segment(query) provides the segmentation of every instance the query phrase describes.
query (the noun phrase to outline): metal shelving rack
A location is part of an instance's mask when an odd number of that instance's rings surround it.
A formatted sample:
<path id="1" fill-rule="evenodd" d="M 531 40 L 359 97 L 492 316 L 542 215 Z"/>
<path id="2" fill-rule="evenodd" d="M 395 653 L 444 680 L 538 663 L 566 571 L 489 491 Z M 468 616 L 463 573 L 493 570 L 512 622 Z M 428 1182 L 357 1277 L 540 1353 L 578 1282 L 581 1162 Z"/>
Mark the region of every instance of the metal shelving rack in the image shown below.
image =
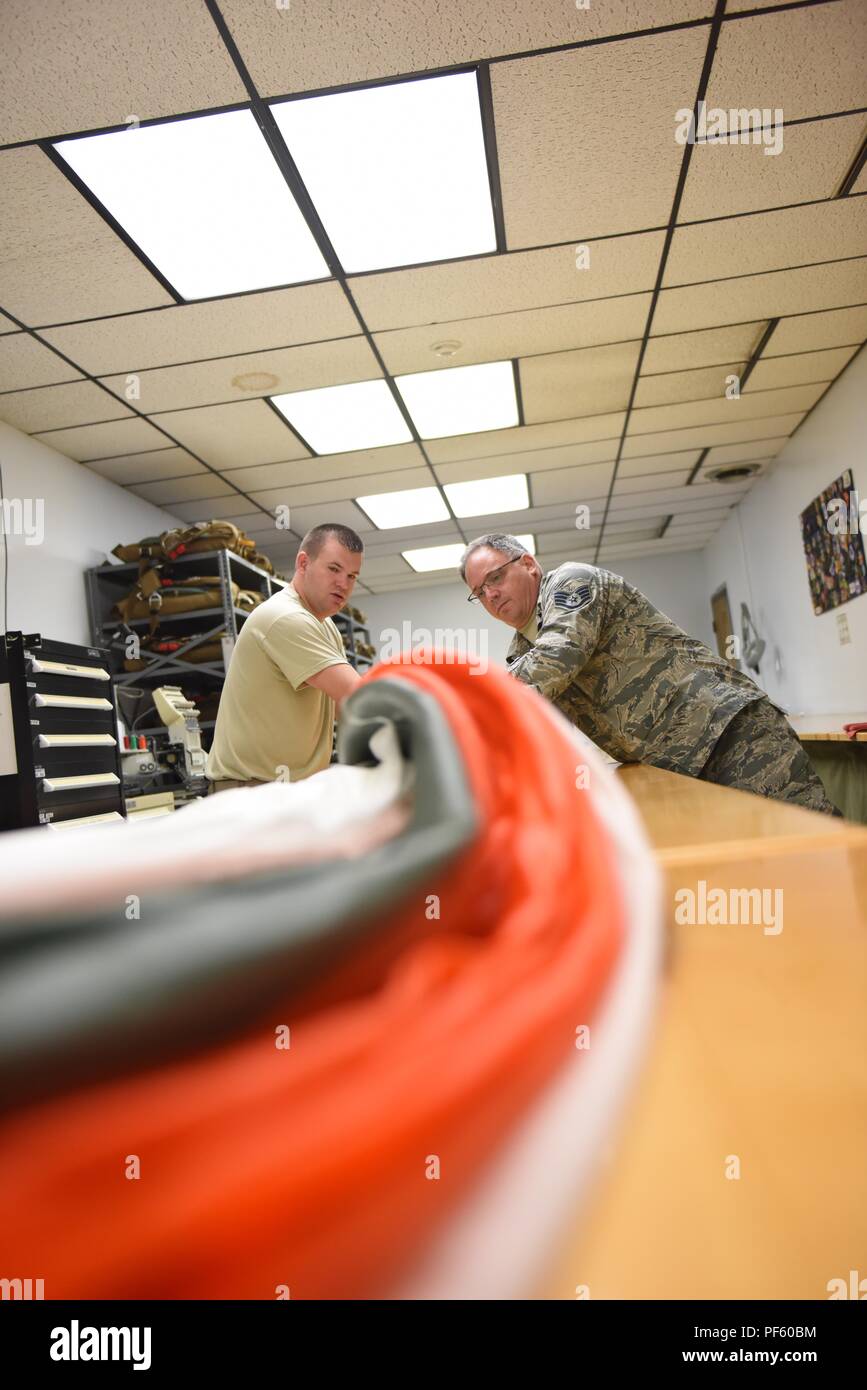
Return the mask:
<path id="1" fill-rule="evenodd" d="M 110 650 L 116 686 L 150 687 L 166 683 L 209 682 L 216 693 L 224 684 L 227 661 L 248 611 L 233 606 L 231 581 L 246 589 L 255 589 L 266 598 L 286 586 L 286 582 L 231 551 L 220 549 L 189 553 L 169 562 L 172 575 L 211 575 L 221 593 L 221 606 L 159 616 L 160 635 L 173 634 L 184 644 L 174 653 L 140 653 L 147 665 L 130 673 L 123 669 L 127 640 L 131 634 L 142 635 L 149 629 L 149 618 L 125 620 L 111 615 L 114 604 L 128 593 L 139 577 L 139 562 L 103 564 L 85 572 L 88 610 L 93 641 Z M 183 653 L 212 642 L 224 634 L 222 659 L 195 663 L 180 659 Z M 201 723 L 202 730 L 213 729 L 213 720 Z M 135 728 L 137 733 L 155 733 L 158 729 Z"/>
<path id="2" fill-rule="evenodd" d="M 363 634 L 363 640 L 370 646 L 370 632 L 367 624 L 361 624 L 348 613 L 342 610 L 335 615 L 333 620 L 340 630 L 348 660 L 355 669 L 362 673 L 373 665 L 374 659 L 357 651 L 356 644 L 356 634 Z"/>
<path id="3" fill-rule="evenodd" d="M 140 653 L 147 664 L 140 670 L 128 672 L 123 669 L 127 638 L 132 634 L 144 635 L 150 626 L 148 617 L 126 621 L 110 614 L 115 603 L 127 594 L 139 576 L 139 562 L 107 563 L 85 572 L 89 619 L 93 642 L 109 650 L 115 686 L 151 688 L 164 683 L 186 684 L 206 682 L 219 692 L 225 679 L 226 663 L 248 612 L 232 604 L 231 580 L 243 588 L 259 590 L 266 599 L 287 583 L 231 551 L 219 550 L 186 554 L 169 563 L 174 575 L 212 575 L 221 592 L 221 606 L 161 616 L 159 620 L 160 635 L 176 634 L 179 639 L 189 638 L 177 652 L 161 654 Z M 362 674 L 375 660 L 357 650 L 357 640 L 371 644 L 368 624 L 362 624 L 342 610 L 333 618 L 340 630 L 349 663 Z M 182 661 L 182 653 L 212 642 L 225 632 L 224 658 L 203 662 Z M 135 732 L 147 735 L 162 732 L 162 725 L 143 727 L 136 723 Z M 207 736 L 214 727 L 215 720 L 202 720 L 199 726 Z"/>

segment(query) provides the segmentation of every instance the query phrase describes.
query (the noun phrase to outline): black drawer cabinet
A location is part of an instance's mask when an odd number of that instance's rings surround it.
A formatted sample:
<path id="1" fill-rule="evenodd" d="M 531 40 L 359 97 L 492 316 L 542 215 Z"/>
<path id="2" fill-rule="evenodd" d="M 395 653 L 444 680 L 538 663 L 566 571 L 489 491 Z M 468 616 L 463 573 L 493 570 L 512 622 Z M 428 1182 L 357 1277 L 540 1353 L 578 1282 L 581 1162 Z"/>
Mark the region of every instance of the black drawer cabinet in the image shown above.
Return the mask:
<path id="1" fill-rule="evenodd" d="M 117 729 L 115 696 L 108 651 L 50 640 L 39 635 L 11 632 L 0 638 L 0 830 L 43 824 L 54 828 L 85 822 L 118 820 L 125 816 Z"/>

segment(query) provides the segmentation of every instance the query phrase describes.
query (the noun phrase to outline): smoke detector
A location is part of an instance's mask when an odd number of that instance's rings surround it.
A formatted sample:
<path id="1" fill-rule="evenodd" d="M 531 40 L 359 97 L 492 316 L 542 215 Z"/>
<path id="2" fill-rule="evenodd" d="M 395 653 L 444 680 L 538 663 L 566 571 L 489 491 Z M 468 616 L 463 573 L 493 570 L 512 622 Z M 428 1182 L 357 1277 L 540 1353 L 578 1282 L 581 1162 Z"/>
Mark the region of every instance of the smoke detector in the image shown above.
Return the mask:
<path id="1" fill-rule="evenodd" d="M 461 340 L 442 340 L 432 344 L 431 349 L 437 356 L 447 358 L 456 354 L 462 346 Z"/>
<path id="2" fill-rule="evenodd" d="M 746 463 L 720 466 L 707 471 L 705 476 L 708 480 L 723 483 L 735 483 L 743 481 L 755 475 L 761 471 L 761 465 L 757 463 Z"/>

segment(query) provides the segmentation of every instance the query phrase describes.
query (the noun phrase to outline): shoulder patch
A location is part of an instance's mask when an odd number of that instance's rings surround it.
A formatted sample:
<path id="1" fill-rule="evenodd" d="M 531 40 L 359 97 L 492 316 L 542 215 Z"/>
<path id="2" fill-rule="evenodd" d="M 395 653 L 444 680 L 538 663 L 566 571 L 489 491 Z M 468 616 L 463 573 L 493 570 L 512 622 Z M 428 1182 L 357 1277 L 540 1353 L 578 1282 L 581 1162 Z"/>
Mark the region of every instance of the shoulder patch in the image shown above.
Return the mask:
<path id="1" fill-rule="evenodd" d="M 570 589 L 560 588 L 554 591 L 552 597 L 555 604 L 560 607 L 577 610 L 587 606 L 593 600 L 593 586 L 589 583 L 574 584 Z"/>

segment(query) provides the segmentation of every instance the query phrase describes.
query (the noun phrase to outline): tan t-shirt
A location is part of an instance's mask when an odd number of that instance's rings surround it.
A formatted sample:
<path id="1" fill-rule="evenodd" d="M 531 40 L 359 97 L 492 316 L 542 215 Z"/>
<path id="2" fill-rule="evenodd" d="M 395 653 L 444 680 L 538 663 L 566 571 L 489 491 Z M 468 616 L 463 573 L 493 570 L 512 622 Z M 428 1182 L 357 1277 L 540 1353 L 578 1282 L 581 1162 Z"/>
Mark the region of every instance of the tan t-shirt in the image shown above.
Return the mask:
<path id="1" fill-rule="evenodd" d="M 303 683 L 329 666 L 347 663 L 340 631 L 331 619 L 320 620 L 309 610 L 291 584 L 252 611 L 243 624 L 230 661 L 220 701 L 212 746 L 205 767 L 211 780 L 299 781 L 330 765 L 335 712 L 334 701 L 322 691 Z"/>

